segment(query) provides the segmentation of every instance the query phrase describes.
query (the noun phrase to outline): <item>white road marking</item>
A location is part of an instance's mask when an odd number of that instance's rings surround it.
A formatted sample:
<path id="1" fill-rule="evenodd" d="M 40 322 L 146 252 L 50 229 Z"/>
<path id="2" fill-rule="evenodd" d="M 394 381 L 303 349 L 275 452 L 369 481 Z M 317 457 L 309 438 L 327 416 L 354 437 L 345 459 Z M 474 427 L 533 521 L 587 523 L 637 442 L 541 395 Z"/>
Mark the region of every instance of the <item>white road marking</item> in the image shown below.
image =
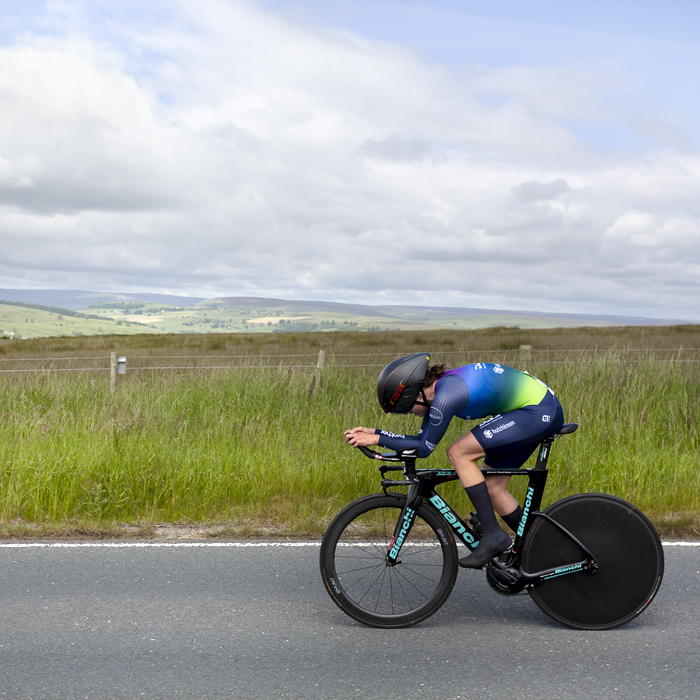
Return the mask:
<path id="1" fill-rule="evenodd" d="M 677 541 L 668 542 L 662 541 L 662 545 L 667 546 L 673 546 L 692 547 L 696 547 L 700 546 L 700 542 L 696 541 L 691 542 Z"/>
<path id="2" fill-rule="evenodd" d="M 0 548 L 120 548 L 134 548 L 153 547 L 157 548 L 170 547 L 233 547 L 237 548 L 254 547 L 320 547 L 321 542 L 32 542 L 30 543 L 0 543 Z"/>
<path id="3" fill-rule="evenodd" d="M 321 541 L 303 542 L 101 542 L 44 542 L 0 543 L 0 548 L 149 548 L 179 548 L 226 547 L 241 548 L 268 547 L 320 547 Z M 665 546 L 700 547 L 700 541 L 687 542 L 681 541 L 661 542 Z M 340 546 L 353 546 L 350 542 Z"/>

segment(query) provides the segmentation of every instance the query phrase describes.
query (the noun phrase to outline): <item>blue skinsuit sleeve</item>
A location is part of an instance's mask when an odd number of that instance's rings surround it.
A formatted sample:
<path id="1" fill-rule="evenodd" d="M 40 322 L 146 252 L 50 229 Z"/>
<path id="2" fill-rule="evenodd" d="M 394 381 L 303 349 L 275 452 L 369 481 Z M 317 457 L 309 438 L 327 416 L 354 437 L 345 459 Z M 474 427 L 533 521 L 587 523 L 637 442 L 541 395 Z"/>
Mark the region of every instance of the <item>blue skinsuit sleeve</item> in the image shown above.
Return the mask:
<path id="1" fill-rule="evenodd" d="M 452 418 L 455 414 L 465 409 L 469 401 L 469 393 L 466 383 L 459 375 L 448 375 L 438 383 L 435 396 L 429 414 L 424 417 L 418 436 L 403 435 L 380 430 L 376 431 L 379 435 L 379 446 L 393 450 L 402 450 L 416 448 L 418 458 L 424 458 L 429 456 L 443 437 Z"/>

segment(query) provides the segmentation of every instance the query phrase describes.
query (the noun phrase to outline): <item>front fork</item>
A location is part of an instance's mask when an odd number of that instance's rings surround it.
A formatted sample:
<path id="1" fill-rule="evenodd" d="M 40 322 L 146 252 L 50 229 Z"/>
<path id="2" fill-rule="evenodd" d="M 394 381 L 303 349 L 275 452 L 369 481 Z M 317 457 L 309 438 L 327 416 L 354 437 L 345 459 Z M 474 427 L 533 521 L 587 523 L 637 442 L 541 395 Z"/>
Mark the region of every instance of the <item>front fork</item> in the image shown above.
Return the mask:
<path id="1" fill-rule="evenodd" d="M 395 566 L 398 562 L 398 558 L 401 547 L 406 537 L 412 528 L 416 518 L 417 512 L 423 500 L 421 483 L 413 483 L 409 489 L 405 503 L 388 547 L 388 551 L 386 560 L 388 566 Z"/>

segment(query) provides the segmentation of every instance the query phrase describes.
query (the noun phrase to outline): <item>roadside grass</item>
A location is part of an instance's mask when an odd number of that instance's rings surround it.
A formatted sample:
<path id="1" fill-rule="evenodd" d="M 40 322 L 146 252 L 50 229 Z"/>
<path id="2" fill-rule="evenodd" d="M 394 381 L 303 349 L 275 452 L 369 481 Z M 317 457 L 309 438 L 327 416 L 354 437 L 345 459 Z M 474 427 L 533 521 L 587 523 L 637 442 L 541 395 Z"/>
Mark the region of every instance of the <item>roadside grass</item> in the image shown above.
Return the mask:
<path id="1" fill-rule="evenodd" d="M 121 379 L 115 395 L 109 393 L 109 381 L 84 373 L 10 375 L 0 380 L 0 537 L 75 536 L 87 537 L 152 536 L 155 524 L 166 522 L 207 526 L 205 536 L 234 537 L 269 536 L 319 536 L 337 511 L 357 497 L 380 490 L 377 465 L 343 443 L 342 430 L 357 425 L 379 426 L 399 432 L 416 433 L 419 420 L 409 416 L 384 416 L 376 405 L 374 367 L 342 368 L 353 358 L 340 358 L 341 352 L 400 352 L 429 348 L 437 361 L 507 361 L 517 367 L 519 356 L 506 354 L 521 343 L 570 349 L 593 342 L 580 328 L 565 333 L 494 329 L 470 332 L 337 334 L 320 387 L 315 385 L 313 372 L 303 368 L 212 370 L 206 373 L 134 373 Z M 649 350 L 632 354 L 622 349 L 637 335 L 593 328 L 591 334 L 620 352 L 568 354 L 568 362 L 537 363 L 535 354 L 528 370 L 554 388 L 564 404 L 567 421 L 580 423 L 580 430 L 557 441 L 552 453 L 545 503 L 585 490 L 612 493 L 635 503 L 668 536 L 700 536 L 700 430 L 700 364 Z M 283 354 L 291 349 L 313 353 L 328 340 L 327 334 L 300 334 L 298 339 L 255 335 L 244 344 L 253 365 L 259 353 Z M 222 336 L 159 336 L 184 343 L 160 346 L 162 352 L 222 350 L 207 343 Z M 454 420 L 437 451 L 421 466 L 446 467 L 445 447 L 475 423 Z M 61 352 L 94 352 L 109 337 L 43 340 L 50 343 L 65 342 Z M 459 486 L 445 485 L 445 496 L 465 513 L 471 507 Z M 652 337 L 651 347 L 680 347 L 668 335 Z M 121 352 L 127 339 L 140 349 L 155 336 L 119 338 Z M 22 344 L 35 343 L 29 355 L 59 349 L 24 340 Z M 439 354 L 457 350 L 465 353 L 481 349 L 479 357 Z M 513 492 L 522 497 L 526 479 L 513 483 Z M 675 336 L 692 337 L 700 333 L 677 330 Z M 232 344 L 243 336 L 223 340 Z"/>

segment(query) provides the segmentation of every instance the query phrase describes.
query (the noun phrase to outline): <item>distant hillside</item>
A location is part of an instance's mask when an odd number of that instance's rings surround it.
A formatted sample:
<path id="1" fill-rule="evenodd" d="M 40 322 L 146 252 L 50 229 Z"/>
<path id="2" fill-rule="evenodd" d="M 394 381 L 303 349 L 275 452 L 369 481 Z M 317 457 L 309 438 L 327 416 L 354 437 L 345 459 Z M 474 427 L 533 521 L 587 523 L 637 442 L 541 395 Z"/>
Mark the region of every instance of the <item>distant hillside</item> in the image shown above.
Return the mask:
<path id="1" fill-rule="evenodd" d="M 0 300 L 0 339 L 17 339 L 40 338 L 55 336 L 129 335 L 147 333 L 163 333 L 159 329 L 139 323 L 138 319 L 113 318 L 106 315 L 84 314 L 73 310 L 24 302 L 9 302 Z"/>
<path id="2" fill-rule="evenodd" d="M 385 307 L 379 307 L 357 304 L 334 302 L 299 300 L 286 300 L 271 298 L 243 297 L 222 297 L 213 301 L 219 301 L 236 308 L 261 309 L 278 309 L 282 311 L 315 312 L 325 312 L 366 316 L 377 316 L 395 318 L 395 314 L 387 313 L 381 310 Z"/>
<path id="3" fill-rule="evenodd" d="M 223 297 L 216 300 L 235 308 L 262 309 L 278 309 L 282 311 L 309 312 L 326 312 L 384 318 L 431 322 L 443 320 L 446 316 L 453 317 L 477 317 L 490 316 L 505 319 L 504 325 L 518 325 L 518 320 L 539 320 L 558 326 L 605 325 L 669 325 L 688 324 L 688 320 L 674 320 L 624 316 L 565 313 L 551 313 L 521 310 L 501 310 L 461 307 L 418 306 L 402 305 L 367 305 L 332 302 L 249 297 Z M 509 324 L 508 318 L 513 319 Z"/>
<path id="4" fill-rule="evenodd" d="M 480 329 L 500 326 L 527 329 L 571 328 L 585 326 L 658 326 L 685 325 L 689 322 L 623 316 L 564 313 L 558 314 L 528 311 L 430 306 L 370 305 L 334 302 L 250 297 L 227 297 L 208 299 L 171 295 L 139 293 L 130 294 L 69 290 L 0 290 L 0 337 L 29 338 L 62 335 L 124 334 L 143 333 L 232 333 L 236 334 L 359 331 L 405 331 L 445 329 L 457 330 Z"/>
<path id="5" fill-rule="evenodd" d="M 191 306 L 207 300 L 204 298 L 188 297 L 173 295 L 142 293 L 131 293 L 127 294 L 119 293 L 96 292 L 81 290 L 62 290 L 48 289 L 32 290 L 10 289 L 0 289 L 0 299 L 16 302 L 22 302 L 75 310 L 88 309 L 92 304 L 125 301 L 141 301 L 178 306 Z"/>

